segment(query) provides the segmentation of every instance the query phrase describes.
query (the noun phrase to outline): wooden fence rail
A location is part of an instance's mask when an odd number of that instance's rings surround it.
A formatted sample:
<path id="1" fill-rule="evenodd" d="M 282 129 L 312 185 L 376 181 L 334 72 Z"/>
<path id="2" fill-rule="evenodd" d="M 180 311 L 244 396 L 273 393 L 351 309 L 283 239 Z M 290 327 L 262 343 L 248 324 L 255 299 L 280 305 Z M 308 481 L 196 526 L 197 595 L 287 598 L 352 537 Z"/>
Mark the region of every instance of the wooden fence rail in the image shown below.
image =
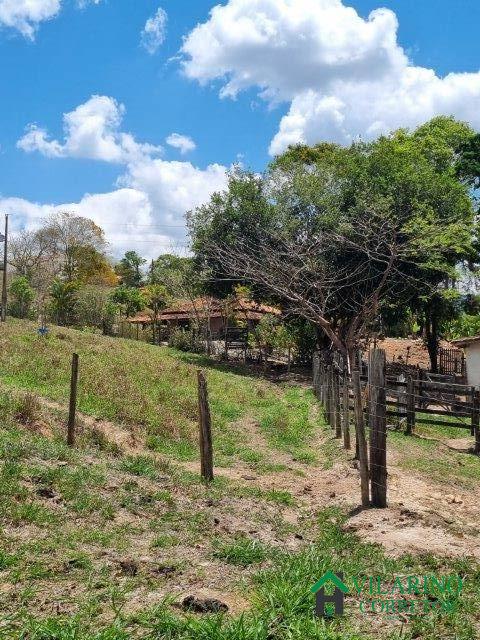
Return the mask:
<path id="1" fill-rule="evenodd" d="M 323 405 L 326 419 L 337 439 L 343 438 L 343 445 L 346 450 L 351 448 L 350 421 L 353 416 L 355 427 L 356 453 L 360 473 L 362 506 L 387 507 L 387 418 L 397 418 L 399 427 L 404 426 L 406 435 L 413 434 L 416 424 L 420 424 L 469 430 L 475 439 L 473 452 L 480 456 L 480 392 L 473 387 L 442 380 L 442 376 L 436 376 L 432 379 L 418 378 L 408 375 L 397 378 L 386 374 L 385 352 L 379 348 L 370 351 L 368 367 L 364 365 L 361 354 L 358 359 L 358 368 L 350 374 L 346 369 L 339 354 L 316 354 L 313 363 L 313 386 L 315 395 Z M 369 431 L 369 453 L 365 433 L 367 426 Z"/>

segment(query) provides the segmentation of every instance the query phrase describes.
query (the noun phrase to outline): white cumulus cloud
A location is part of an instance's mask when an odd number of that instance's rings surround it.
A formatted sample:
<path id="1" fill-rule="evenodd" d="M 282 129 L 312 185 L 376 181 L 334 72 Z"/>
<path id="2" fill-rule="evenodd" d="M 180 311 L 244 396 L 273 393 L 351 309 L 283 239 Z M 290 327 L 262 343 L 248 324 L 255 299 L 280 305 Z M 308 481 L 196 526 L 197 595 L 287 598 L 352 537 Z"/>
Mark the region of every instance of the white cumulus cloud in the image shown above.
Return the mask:
<path id="1" fill-rule="evenodd" d="M 105 96 L 92 96 L 89 100 L 71 112 L 64 114 L 64 141 L 50 140 L 46 130 L 35 125 L 29 125 L 27 132 L 18 142 L 17 146 L 27 152 L 37 151 L 49 157 L 67 157 L 92 159 L 115 163 L 126 163 L 144 156 L 158 155 L 162 151 L 161 147 L 145 143 L 138 143 L 131 134 L 120 131 L 120 127 L 125 110 L 124 106 L 112 98 Z"/>
<path id="2" fill-rule="evenodd" d="M 176 133 L 171 133 L 166 139 L 166 143 L 170 146 L 179 150 L 181 154 L 185 154 L 196 149 L 196 145 L 192 138 L 188 136 L 183 135 Z"/>
<path id="3" fill-rule="evenodd" d="M 86 194 L 79 202 L 54 204 L 35 203 L 19 198 L 0 198 L 0 210 L 11 213 L 13 228 L 37 228 L 46 216 L 55 211 L 68 211 L 91 218 L 102 227 L 117 256 L 129 249 L 135 249 L 147 258 L 153 258 L 168 250 L 179 250 L 186 242 L 185 212 L 207 201 L 213 192 L 224 189 L 227 184 L 227 167 L 215 163 L 203 169 L 185 161 L 168 161 L 155 157 L 159 150 L 155 145 L 137 143 L 131 134 L 120 133 L 119 129 L 125 109 L 111 97 L 95 96 L 90 100 L 64 116 L 65 128 L 65 142 L 49 139 L 46 130 L 32 126 L 17 145 L 27 152 L 36 151 L 53 158 L 74 157 L 113 162 L 124 165 L 123 172 L 119 177 L 113 191 L 101 194 Z"/>
<path id="4" fill-rule="evenodd" d="M 153 257 L 162 250 L 155 251 L 156 246 L 165 247 L 173 242 L 169 237 L 159 232 L 148 232 L 148 239 L 153 242 L 145 244 L 146 230 L 154 221 L 154 214 L 147 195 L 139 191 L 125 188 L 101 194 L 86 194 L 79 202 L 56 204 L 44 204 L 32 202 L 21 198 L 8 198 L 0 199 L 0 205 L 3 211 L 11 215 L 12 232 L 22 229 L 35 230 L 42 224 L 43 220 L 53 213 L 66 211 L 89 218 L 98 224 L 105 232 L 113 253 L 118 256 L 130 249 L 136 249 L 141 253 L 151 253 Z"/>
<path id="5" fill-rule="evenodd" d="M 227 187 L 226 168 L 215 164 L 203 170 L 185 162 L 168 162 L 161 160 L 154 160 L 131 166 L 119 182 L 118 188 L 110 192 L 97 194 L 86 194 L 79 202 L 54 204 L 35 203 L 21 198 L 0 198 L 0 210 L 11 215 L 11 227 L 13 232 L 22 229 L 37 229 L 49 214 L 60 211 L 67 211 L 92 219 L 104 230 L 113 254 L 118 257 L 132 248 L 148 259 L 156 258 L 161 253 L 186 251 L 185 212 L 207 201 L 212 193 Z"/>
<path id="6" fill-rule="evenodd" d="M 103 1 L 101 0 L 77 0 L 77 6 L 82 9 L 86 7 L 90 4 L 93 4 L 97 5 L 101 3 Z"/>
<path id="7" fill-rule="evenodd" d="M 365 20 L 353 8 L 345 6 L 341 0 L 228 0 L 227 4 L 214 7 L 207 21 L 197 26 L 186 38 L 182 48 L 184 74 L 203 84 L 216 80 L 221 82 L 220 96 L 235 97 L 241 90 L 258 86 L 261 97 L 270 103 L 289 101 L 290 108 L 271 144 L 271 154 L 280 153 L 289 144 L 298 142 L 315 143 L 321 139 L 347 143 L 359 136 L 369 138 L 401 126 L 414 126 L 435 115 L 452 114 L 480 128 L 480 73 L 453 73 L 441 78 L 433 70 L 413 65 L 397 41 L 398 22 L 395 13 L 387 9 L 376 9 Z"/>
<path id="8" fill-rule="evenodd" d="M 60 13 L 62 6 L 62 0 L 0 0 L 0 26 L 12 28 L 18 31 L 26 38 L 33 41 L 36 33 L 41 23 L 54 18 Z M 103 0 L 77 0 L 76 4 L 78 8 L 84 8 L 90 4 L 98 5 Z"/>
<path id="9" fill-rule="evenodd" d="M 141 44 L 152 56 L 158 50 L 165 40 L 168 17 L 164 9 L 160 7 L 157 11 L 154 16 L 150 17 L 147 21 L 141 35 Z"/>
<path id="10" fill-rule="evenodd" d="M 161 159 L 145 160 L 129 165 L 127 172 L 119 180 L 119 186 L 127 187 L 146 194 L 151 205 L 154 217 L 158 222 L 167 226 L 169 236 L 173 238 L 185 238 L 185 221 L 184 216 L 187 211 L 207 201 L 213 192 L 224 189 L 227 183 L 226 172 L 226 167 L 218 164 L 212 164 L 203 169 L 197 167 L 189 162 L 173 161 L 166 161 Z"/>
<path id="11" fill-rule="evenodd" d="M 61 6 L 61 0 L 0 0 L 0 25 L 18 30 L 22 35 L 31 40 L 33 40 L 39 24 L 44 21 L 54 18 L 60 12 Z"/>

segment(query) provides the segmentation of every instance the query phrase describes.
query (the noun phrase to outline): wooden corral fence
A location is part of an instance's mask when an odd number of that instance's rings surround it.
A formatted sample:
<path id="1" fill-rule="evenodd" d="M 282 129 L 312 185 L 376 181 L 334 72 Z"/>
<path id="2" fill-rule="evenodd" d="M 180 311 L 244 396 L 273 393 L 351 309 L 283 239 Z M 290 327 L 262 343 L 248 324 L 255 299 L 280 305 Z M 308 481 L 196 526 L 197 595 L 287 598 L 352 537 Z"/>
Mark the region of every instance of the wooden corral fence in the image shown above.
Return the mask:
<path id="1" fill-rule="evenodd" d="M 439 359 L 439 374 L 452 374 L 458 376 L 465 377 L 466 371 L 466 366 L 465 357 L 462 350 L 453 348 L 440 348 L 438 353 Z"/>
<path id="2" fill-rule="evenodd" d="M 480 456 L 480 392 L 473 387 L 446 381 L 444 376 L 429 374 L 416 379 L 413 375 L 388 376 L 386 372 L 385 351 L 375 348 L 368 354 L 368 365 L 364 362 L 361 353 L 357 357 L 356 369 L 348 374 L 340 354 L 320 353 L 315 354 L 313 364 L 313 385 L 315 394 L 324 406 L 326 418 L 337 438 L 343 438 L 343 444 L 346 449 L 351 447 L 350 429 L 353 421 L 356 438 L 356 455 L 359 465 L 363 506 L 385 507 L 387 503 L 387 421 L 396 422 L 396 427 L 404 428 L 406 434 L 411 435 L 414 431 L 416 423 L 469 430 L 475 438 L 474 453 Z M 368 433 L 368 452 L 367 447 L 367 429 Z"/>

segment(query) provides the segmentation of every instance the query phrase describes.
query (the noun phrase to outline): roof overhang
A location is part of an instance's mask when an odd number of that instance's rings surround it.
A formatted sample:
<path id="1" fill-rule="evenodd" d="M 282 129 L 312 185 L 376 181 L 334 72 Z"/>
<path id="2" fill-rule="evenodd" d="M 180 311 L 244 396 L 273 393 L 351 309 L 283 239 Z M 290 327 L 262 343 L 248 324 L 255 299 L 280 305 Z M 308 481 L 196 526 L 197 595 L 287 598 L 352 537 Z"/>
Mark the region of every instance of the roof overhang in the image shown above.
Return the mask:
<path id="1" fill-rule="evenodd" d="M 466 337 L 458 339 L 452 340 L 451 343 L 456 346 L 459 347 L 467 347 L 473 344 L 480 343 L 480 336 L 473 336 L 471 337 Z"/>

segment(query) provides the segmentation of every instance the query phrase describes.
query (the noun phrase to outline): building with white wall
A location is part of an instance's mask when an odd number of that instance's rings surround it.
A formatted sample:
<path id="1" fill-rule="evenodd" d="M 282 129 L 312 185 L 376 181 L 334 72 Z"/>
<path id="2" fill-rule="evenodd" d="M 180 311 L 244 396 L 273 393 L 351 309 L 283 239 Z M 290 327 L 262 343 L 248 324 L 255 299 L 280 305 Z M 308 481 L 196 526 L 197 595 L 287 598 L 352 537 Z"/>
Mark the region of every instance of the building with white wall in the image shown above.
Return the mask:
<path id="1" fill-rule="evenodd" d="M 451 341 L 455 346 L 464 350 L 466 362 L 466 366 L 467 384 L 480 388 L 480 336 L 475 336 L 471 337 L 467 337 Z"/>

